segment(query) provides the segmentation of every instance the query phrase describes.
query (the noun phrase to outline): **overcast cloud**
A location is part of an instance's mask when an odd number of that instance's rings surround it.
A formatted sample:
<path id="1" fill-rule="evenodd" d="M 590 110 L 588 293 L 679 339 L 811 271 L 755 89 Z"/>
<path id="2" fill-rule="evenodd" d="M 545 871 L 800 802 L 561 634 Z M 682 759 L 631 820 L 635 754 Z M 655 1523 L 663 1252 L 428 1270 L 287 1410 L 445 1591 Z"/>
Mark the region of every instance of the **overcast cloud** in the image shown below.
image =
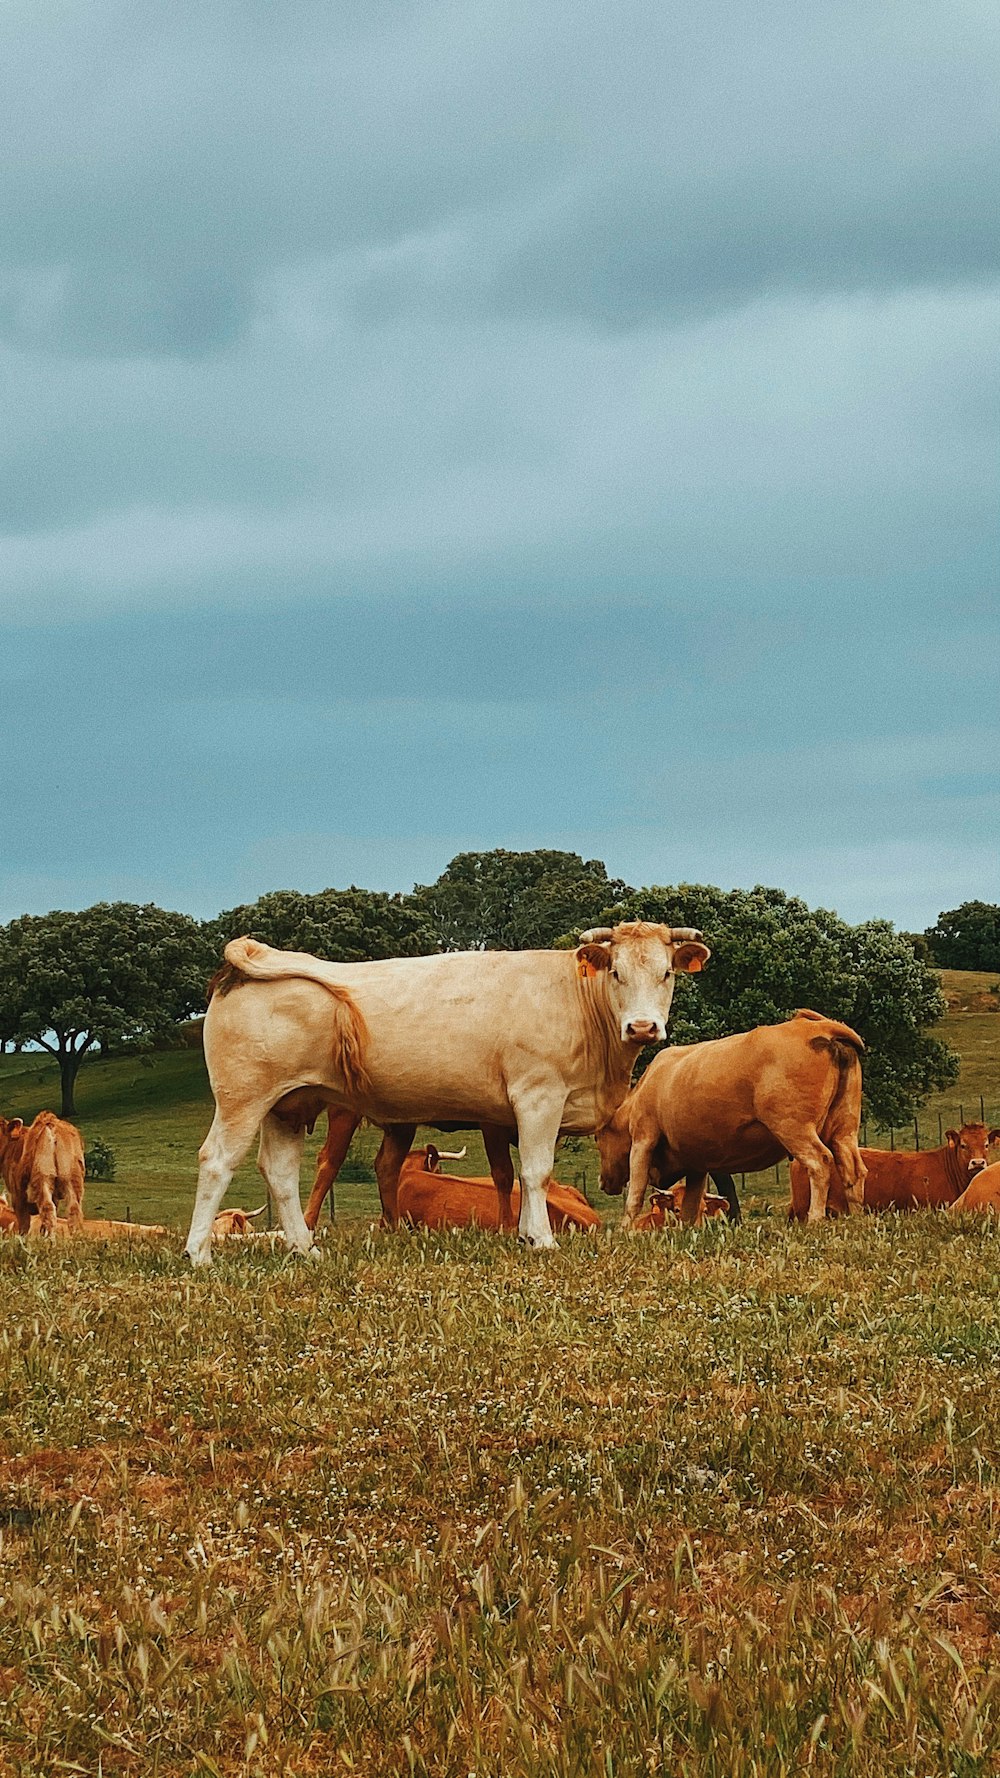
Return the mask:
<path id="1" fill-rule="evenodd" d="M 1000 899 L 997 539 L 997 10 L 985 4 L 745 5 L 382 3 L 9 0 L 0 13 L 0 114 L 6 176 L 0 195 L 0 622 L 0 722 L 9 838 L 0 861 L 0 917 L 123 894 L 205 913 L 280 885 L 410 887 L 467 846 L 567 845 L 634 881 L 776 882 L 855 919 L 879 913 L 919 927 L 960 899 Z"/>

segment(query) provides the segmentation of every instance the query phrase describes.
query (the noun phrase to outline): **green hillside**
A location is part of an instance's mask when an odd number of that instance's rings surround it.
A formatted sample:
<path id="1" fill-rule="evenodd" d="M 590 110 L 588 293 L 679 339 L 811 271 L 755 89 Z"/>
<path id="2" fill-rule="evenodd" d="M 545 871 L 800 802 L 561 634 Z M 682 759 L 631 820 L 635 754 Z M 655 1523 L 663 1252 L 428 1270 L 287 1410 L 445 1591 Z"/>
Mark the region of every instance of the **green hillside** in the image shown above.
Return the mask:
<path id="1" fill-rule="evenodd" d="M 117 1179 L 112 1183 L 90 1182 L 87 1192 L 87 1213 L 183 1225 L 190 1213 L 197 1167 L 197 1151 L 212 1118 L 212 1101 L 200 1051 L 193 1048 L 91 1061 L 81 1070 L 77 1088 L 78 1122 L 87 1141 L 100 1136 L 117 1156 Z M 939 1032 L 964 1058 L 957 1086 L 928 1102 L 919 1119 L 922 1146 L 937 1144 L 939 1115 L 942 1128 L 980 1115 L 980 1095 L 988 1121 L 1000 1124 L 1000 1003 L 995 976 L 979 972 L 943 971 L 941 980 L 950 1005 Z M 44 1107 L 58 1108 L 58 1078 L 54 1063 L 42 1053 L 0 1056 L 0 1112 L 29 1118 Z M 337 1193 L 338 1215 L 377 1215 L 378 1203 L 371 1163 L 379 1138 L 378 1131 L 363 1129 L 357 1136 Z M 594 1145 L 584 1141 L 559 1153 L 557 1176 L 581 1185 L 613 1219 L 619 1206 L 598 1196 Z M 750 1209 L 782 1204 L 786 1196 L 784 1168 L 780 1175 L 747 1176 L 746 1193 Z M 264 1189 L 251 1156 L 238 1173 L 226 1202 L 253 1207 L 263 1201 Z M 480 1136 L 475 1131 L 447 1141 L 454 1148 L 468 1142 L 467 1170 L 487 1172 Z M 306 1193 L 326 1127 L 322 1123 L 307 1144 L 302 1179 Z M 912 1128 L 895 1136 L 896 1146 L 913 1146 Z M 888 1144 L 888 1138 L 871 1127 L 867 1135 L 872 1145 Z"/>

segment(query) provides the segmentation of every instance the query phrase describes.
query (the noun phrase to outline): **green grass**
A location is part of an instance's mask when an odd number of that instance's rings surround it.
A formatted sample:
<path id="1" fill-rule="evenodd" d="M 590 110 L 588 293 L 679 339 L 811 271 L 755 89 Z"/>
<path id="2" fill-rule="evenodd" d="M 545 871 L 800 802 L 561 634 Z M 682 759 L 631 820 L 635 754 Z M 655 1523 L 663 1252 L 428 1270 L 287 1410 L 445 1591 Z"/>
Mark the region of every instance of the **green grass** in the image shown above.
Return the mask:
<path id="1" fill-rule="evenodd" d="M 0 1403 L 0 1774 L 255 1778 L 339 1773 L 501 1778 L 986 1778 L 1000 1769 L 1000 1421 L 1000 1297 L 995 1226 L 926 1214 L 791 1229 L 780 1218 L 653 1238 L 571 1237 L 546 1258 L 474 1231 L 449 1237 L 332 1231 L 319 1268 L 249 1250 L 223 1252 L 210 1276 L 183 1270 L 178 1243 L 129 1251 L 7 1242 L 0 1247 L 3 1316 Z"/>
<path id="2" fill-rule="evenodd" d="M 87 1062 L 77 1080 L 78 1121 L 86 1139 L 98 1135 L 115 1149 L 118 1175 L 113 1183 L 89 1182 L 86 1197 L 87 1213 L 183 1226 L 190 1214 L 197 1168 L 196 1153 L 212 1118 L 212 1099 L 199 1050 L 185 1049 Z M 945 970 L 941 975 L 946 992 L 956 1003 L 940 1026 L 941 1035 L 960 1052 L 964 1062 L 957 1086 L 930 1101 L 919 1117 L 922 1146 L 936 1146 L 940 1119 L 942 1128 L 979 1115 L 981 1093 L 989 1121 L 1000 1124 L 1000 1004 L 990 991 L 995 984 L 993 975 Z M 44 1054 L 0 1057 L 0 1112 L 30 1118 L 42 1107 L 60 1105 L 55 1064 Z M 359 1131 L 344 1177 L 337 1187 L 338 1215 L 373 1217 L 379 1209 L 371 1163 L 380 1137 L 375 1130 Z M 600 1197 L 594 1145 L 586 1140 L 573 1151 L 560 1152 L 556 1176 L 581 1186 L 612 1222 L 620 1215 L 620 1203 Z M 752 1214 L 787 1202 L 787 1166 L 778 1172 L 748 1176 L 742 1192 Z M 238 1173 L 226 1202 L 254 1208 L 264 1200 L 264 1188 L 251 1156 Z M 467 1170 L 485 1174 L 488 1169 L 478 1131 L 446 1140 L 449 1147 L 469 1146 Z M 302 1179 L 306 1195 L 314 1172 L 316 1152 L 325 1135 L 325 1121 L 307 1143 Z M 871 1146 L 888 1145 L 888 1135 L 872 1126 L 867 1133 Z M 897 1146 L 913 1146 L 911 1127 L 895 1136 Z"/>

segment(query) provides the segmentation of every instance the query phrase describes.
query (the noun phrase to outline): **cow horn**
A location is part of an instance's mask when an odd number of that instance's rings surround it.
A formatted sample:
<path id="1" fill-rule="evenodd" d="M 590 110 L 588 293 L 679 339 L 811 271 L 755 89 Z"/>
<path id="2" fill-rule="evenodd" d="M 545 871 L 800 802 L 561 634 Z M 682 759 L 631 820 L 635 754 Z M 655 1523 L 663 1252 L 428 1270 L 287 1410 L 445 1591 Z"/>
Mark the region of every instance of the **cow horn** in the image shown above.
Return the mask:
<path id="1" fill-rule="evenodd" d="M 263 1214 L 267 1207 L 267 1201 L 254 1211 L 249 1211 L 245 1213 L 248 1218 L 254 1219 Z"/>
<path id="2" fill-rule="evenodd" d="M 606 927 L 588 929 L 580 934 L 579 943 L 581 944 L 610 942 L 613 937 L 613 928 Z"/>
<path id="3" fill-rule="evenodd" d="M 439 1150 L 437 1151 L 439 1159 L 443 1159 L 447 1158 L 459 1160 L 465 1157 L 467 1152 L 467 1144 L 459 1151 L 445 1151 Z"/>
<path id="4" fill-rule="evenodd" d="M 703 942 L 703 935 L 700 929 L 673 927 L 670 929 L 672 942 L 676 943 L 687 942 Z"/>

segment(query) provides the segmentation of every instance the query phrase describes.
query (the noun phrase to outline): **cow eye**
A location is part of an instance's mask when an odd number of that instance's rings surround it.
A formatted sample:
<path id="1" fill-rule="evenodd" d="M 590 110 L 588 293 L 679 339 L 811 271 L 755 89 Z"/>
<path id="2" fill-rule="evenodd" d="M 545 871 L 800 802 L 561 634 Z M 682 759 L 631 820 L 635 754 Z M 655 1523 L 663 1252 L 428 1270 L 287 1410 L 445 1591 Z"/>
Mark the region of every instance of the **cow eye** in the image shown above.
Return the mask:
<path id="1" fill-rule="evenodd" d="M 670 979 L 672 973 L 672 969 L 668 967 L 663 978 L 664 982 Z"/>
<path id="2" fill-rule="evenodd" d="M 620 982 L 620 977 L 619 973 L 616 969 L 612 969 L 612 977 L 616 982 Z"/>

